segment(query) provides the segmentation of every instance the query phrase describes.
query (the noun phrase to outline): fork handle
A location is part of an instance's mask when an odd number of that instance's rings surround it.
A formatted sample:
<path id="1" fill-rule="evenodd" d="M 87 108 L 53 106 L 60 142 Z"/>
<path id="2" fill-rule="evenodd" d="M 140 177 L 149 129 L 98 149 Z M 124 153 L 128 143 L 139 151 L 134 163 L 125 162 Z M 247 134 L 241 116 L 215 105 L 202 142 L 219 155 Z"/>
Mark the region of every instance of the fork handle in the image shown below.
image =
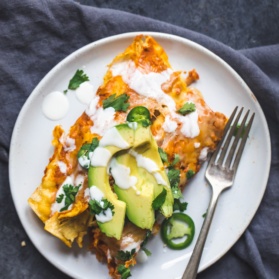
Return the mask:
<path id="1" fill-rule="evenodd" d="M 205 219 L 195 246 L 188 264 L 184 273 L 182 277 L 182 279 L 192 279 L 196 278 L 199 265 L 203 250 L 204 246 L 208 233 L 213 217 L 218 200 L 219 197 L 223 189 L 219 189 L 221 190 L 214 188 L 216 189 L 212 189 L 212 194 L 211 199 L 206 215 Z"/>

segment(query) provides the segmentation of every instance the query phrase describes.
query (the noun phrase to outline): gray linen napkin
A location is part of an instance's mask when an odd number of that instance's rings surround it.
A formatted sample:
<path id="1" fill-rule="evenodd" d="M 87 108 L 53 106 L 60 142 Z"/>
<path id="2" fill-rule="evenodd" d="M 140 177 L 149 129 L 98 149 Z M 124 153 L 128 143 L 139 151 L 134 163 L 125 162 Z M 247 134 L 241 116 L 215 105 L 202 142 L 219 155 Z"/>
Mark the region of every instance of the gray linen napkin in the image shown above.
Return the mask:
<path id="1" fill-rule="evenodd" d="M 259 210 L 244 234 L 228 253 L 209 268 L 197 276 L 201 279 L 218 278 L 223 279 L 246 278 L 278 278 L 279 274 L 279 189 L 277 181 L 279 177 L 279 128 L 279 45 L 275 45 L 239 51 L 234 50 L 218 42 L 203 35 L 165 23 L 123 12 L 82 6 L 74 2 L 62 0 L 58 1 L 53 0 L 31 1 L 8 0 L 10 1 L 0 1 L 0 140 L 0 226 L 1 230 L 0 245 L 0 262 L 1 278 L 68 278 L 44 259 L 34 247 L 26 235 L 16 214 L 9 189 L 8 170 L 8 162 L 9 146 L 13 127 L 20 109 L 36 85 L 52 67 L 75 50 L 89 43 L 108 36 L 131 31 L 153 31 L 164 32 L 181 36 L 194 41 L 206 47 L 218 55 L 231 65 L 247 83 L 259 101 L 267 119 L 271 135 L 272 145 L 272 162 L 270 176 L 265 194 Z M 28 245 L 24 248 L 20 247 L 21 240 L 25 240 Z"/>

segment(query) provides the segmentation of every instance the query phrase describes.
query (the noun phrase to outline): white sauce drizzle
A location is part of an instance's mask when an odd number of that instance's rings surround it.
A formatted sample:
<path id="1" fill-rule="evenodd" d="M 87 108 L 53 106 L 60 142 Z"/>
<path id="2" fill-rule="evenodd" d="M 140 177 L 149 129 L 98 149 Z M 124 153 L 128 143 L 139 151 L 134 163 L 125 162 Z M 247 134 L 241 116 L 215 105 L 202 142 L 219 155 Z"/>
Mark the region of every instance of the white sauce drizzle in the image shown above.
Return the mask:
<path id="1" fill-rule="evenodd" d="M 89 190 L 91 199 L 94 200 L 98 201 L 102 206 L 102 199 L 104 196 L 103 192 L 96 186 L 92 185 Z M 112 212 L 113 211 L 109 208 L 99 214 L 96 214 L 95 217 L 99 222 L 103 223 L 107 222 L 111 220 L 113 215 Z"/>
<path id="2" fill-rule="evenodd" d="M 64 150 L 67 151 L 71 152 L 72 151 L 76 149 L 75 140 L 75 139 L 68 137 L 67 137 L 64 143 Z"/>
<path id="3" fill-rule="evenodd" d="M 59 203 L 58 203 L 55 198 L 55 202 L 52 204 L 51 209 L 52 215 L 55 212 L 60 212 L 60 211 L 65 205 L 65 193 L 63 187 L 64 185 L 69 184 L 73 185 L 73 178 L 71 176 L 67 176 L 66 178 L 58 190 L 56 194 L 56 198 L 62 194 L 64 195 L 64 196 L 63 200 Z M 70 205 L 68 209 L 71 209 L 72 207 L 72 205 Z"/>
<path id="4" fill-rule="evenodd" d="M 208 147 L 204 147 L 201 151 L 200 155 L 199 156 L 199 160 L 204 161 L 207 159 L 208 151 Z"/>
<path id="5" fill-rule="evenodd" d="M 87 104 L 86 105 L 90 104 L 91 100 L 95 97 L 95 92 L 94 87 L 90 82 L 86 81 L 81 84 L 80 85 L 75 91 L 77 99 L 83 104 Z"/>
<path id="6" fill-rule="evenodd" d="M 159 102 L 164 104 L 173 110 L 175 110 L 175 103 L 173 99 L 168 95 L 163 92 L 161 85 L 168 80 L 173 71 L 169 68 L 166 70 L 159 73 L 152 72 L 147 74 L 143 74 L 135 65 L 136 64 L 132 61 L 122 62 L 112 65 L 111 70 L 114 77 L 120 75 L 125 83 L 127 83 L 131 89 L 135 90 L 140 95 L 148 97 L 153 98 Z"/>
<path id="7" fill-rule="evenodd" d="M 60 172 L 64 174 L 68 173 L 67 172 L 67 166 L 63 161 L 59 161 L 56 163 L 59 168 Z"/>
<path id="8" fill-rule="evenodd" d="M 141 242 L 135 242 L 133 238 L 129 236 L 124 236 L 122 239 L 120 246 L 120 250 L 124 251 L 128 251 L 130 252 L 134 249 L 135 249 L 137 253 L 140 249 L 140 246 Z"/>
<path id="9" fill-rule="evenodd" d="M 83 174 L 78 174 L 75 178 L 75 185 L 79 186 L 80 184 L 82 186 L 84 182 L 85 177 L 84 176 Z"/>
<path id="10" fill-rule="evenodd" d="M 114 157 L 111 161 L 110 165 L 111 173 L 115 181 L 116 185 L 122 189 L 127 189 L 131 187 L 135 187 L 135 186 L 137 182 L 137 177 L 133 176 L 130 176 L 130 172 L 131 172 L 130 168 L 122 164 L 119 164 L 115 158 Z"/>
<path id="11" fill-rule="evenodd" d="M 154 174 L 153 172 L 153 175 L 155 178 L 158 184 L 165 185 L 163 186 L 168 186 L 168 185 L 165 180 L 165 178 L 164 180 L 162 176 L 159 172 L 155 172 Z"/>
<path id="12" fill-rule="evenodd" d="M 50 93 L 44 98 L 42 105 L 42 109 L 43 113 L 48 119 L 53 120 L 58 120 L 64 118 L 67 113 L 69 109 L 69 103 L 68 99 L 65 95 L 65 94 L 59 91 L 55 91 Z"/>
<path id="13" fill-rule="evenodd" d="M 198 123 L 198 114 L 196 110 L 195 111 L 188 114 L 184 116 L 178 114 L 176 118 L 182 123 L 181 133 L 186 136 L 190 138 L 193 138 L 199 135 L 200 131 Z"/>
<path id="14" fill-rule="evenodd" d="M 113 107 L 109 107 L 105 109 L 101 107 L 97 108 L 98 100 L 99 102 L 99 98 L 97 95 L 91 102 L 89 106 L 86 110 L 86 114 L 90 117 L 94 124 L 93 125 L 90 130 L 91 130 L 91 133 L 95 133 L 100 135 L 104 135 L 107 130 L 117 124 L 114 120 L 115 113 L 115 109 Z"/>
<path id="15" fill-rule="evenodd" d="M 162 126 L 165 131 L 171 133 L 175 131 L 177 127 L 177 122 L 172 120 L 171 119 L 169 115 L 167 115 L 165 119 L 165 122 L 163 124 L 163 126 Z"/>
<path id="16" fill-rule="evenodd" d="M 136 122 L 128 122 L 128 125 L 131 129 L 136 130 L 138 126 L 138 123 Z"/>
<path id="17" fill-rule="evenodd" d="M 92 185 L 89 189 L 91 199 L 100 202 L 104 196 L 103 192 L 96 186 L 94 185 Z"/>
<path id="18" fill-rule="evenodd" d="M 88 157 L 85 155 L 80 156 L 78 159 L 78 161 L 81 167 L 85 168 L 89 168 L 92 154 L 93 154 L 93 152 L 89 152 Z"/>
<path id="19" fill-rule="evenodd" d="M 129 149 L 129 154 L 130 154 L 136 159 L 138 167 L 141 167 L 145 169 L 154 176 L 158 184 L 161 184 L 166 186 L 168 185 L 166 181 L 163 178 L 160 173 L 159 174 L 160 169 L 156 163 L 151 159 L 143 156 L 143 155 L 138 153 L 135 151 L 131 149 L 130 151 Z"/>
<path id="20" fill-rule="evenodd" d="M 100 146 L 104 147 L 107 146 L 115 146 L 121 149 L 127 149 L 129 146 L 130 145 L 126 142 L 118 131 L 117 128 L 113 127 L 106 131 L 102 139 L 100 140 L 99 145 Z"/>
<path id="21" fill-rule="evenodd" d="M 201 144 L 200 142 L 195 142 L 194 145 L 195 148 L 199 148 Z"/>
<path id="22" fill-rule="evenodd" d="M 99 100 L 99 96 L 95 96 L 91 101 L 89 105 L 86 109 L 85 112 L 90 118 L 93 117 L 94 114 L 96 113 L 97 107 Z"/>
<path id="23" fill-rule="evenodd" d="M 146 254 L 144 250 L 139 250 L 138 254 L 136 256 L 136 261 L 139 263 L 144 263 L 148 260 L 148 256 Z"/>
<path id="24" fill-rule="evenodd" d="M 131 89 L 135 90 L 138 94 L 155 99 L 157 102 L 162 104 L 168 107 L 173 122 L 168 121 L 171 119 L 166 119 L 167 122 L 164 123 L 163 128 L 166 129 L 166 132 L 172 132 L 176 129 L 174 121 L 182 123 L 182 127 L 181 131 L 184 136 L 191 138 L 196 137 L 200 132 L 198 121 L 198 115 L 196 111 L 188 114 L 184 116 L 176 113 L 176 105 L 174 100 L 169 95 L 165 94 L 161 87 L 163 83 L 170 79 L 171 74 L 173 73 L 172 69 L 168 68 L 168 69 L 159 73 L 152 72 L 147 74 L 142 73 L 135 65 L 134 61 L 125 61 L 112 65 L 111 70 L 113 76 L 117 76 L 120 75 L 125 83 L 127 83 Z"/>
<path id="25" fill-rule="evenodd" d="M 106 167 L 108 164 L 109 160 L 110 160 L 112 155 L 109 150 L 103 147 L 97 147 L 94 151 L 91 157 L 91 165 L 95 167 Z"/>
<path id="26" fill-rule="evenodd" d="M 138 166 L 143 168 L 147 170 L 148 172 L 153 173 L 159 171 L 158 165 L 152 160 L 142 155 L 131 149 L 130 151 L 129 149 L 129 154 L 130 154 L 136 159 L 137 163 Z"/>
<path id="27" fill-rule="evenodd" d="M 90 192 L 89 188 L 86 188 L 84 191 L 84 199 L 88 202 L 90 199 Z"/>

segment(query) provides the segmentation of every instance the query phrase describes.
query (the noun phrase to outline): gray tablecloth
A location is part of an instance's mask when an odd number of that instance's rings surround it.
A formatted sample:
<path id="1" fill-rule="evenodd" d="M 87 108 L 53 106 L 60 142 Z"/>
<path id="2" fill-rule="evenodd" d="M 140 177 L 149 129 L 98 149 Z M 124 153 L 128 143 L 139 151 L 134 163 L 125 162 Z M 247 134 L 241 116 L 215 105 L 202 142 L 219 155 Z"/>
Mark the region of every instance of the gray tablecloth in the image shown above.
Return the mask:
<path id="1" fill-rule="evenodd" d="M 197 276 L 201 279 L 216 278 L 241 278 L 245 279 L 254 278 L 279 278 L 279 186 L 277 180 L 279 176 L 279 131 L 279 44 L 275 45 L 237 51 L 203 35 L 162 22 L 118 11 L 82 6 L 74 2 L 50 0 L 38 1 L 29 0 L 21 1 L 0 1 L 0 137 L 0 203 L 1 207 L 0 216 L 0 278 L 69 278 L 47 262 L 34 247 L 24 231 L 16 214 L 9 189 L 8 168 L 9 145 L 14 124 L 21 107 L 36 85 L 52 67 L 75 50 L 89 43 L 108 36 L 131 31 L 156 31 L 174 34 L 194 41 L 208 48 L 229 63 L 240 75 L 244 79 L 259 101 L 267 119 L 270 131 L 272 144 L 272 160 L 270 176 L 263 200 L 253 220 L 243 235 L 224 257 Z M 20 244 L 23 239 L 28 246 L 22 248 Z"/>

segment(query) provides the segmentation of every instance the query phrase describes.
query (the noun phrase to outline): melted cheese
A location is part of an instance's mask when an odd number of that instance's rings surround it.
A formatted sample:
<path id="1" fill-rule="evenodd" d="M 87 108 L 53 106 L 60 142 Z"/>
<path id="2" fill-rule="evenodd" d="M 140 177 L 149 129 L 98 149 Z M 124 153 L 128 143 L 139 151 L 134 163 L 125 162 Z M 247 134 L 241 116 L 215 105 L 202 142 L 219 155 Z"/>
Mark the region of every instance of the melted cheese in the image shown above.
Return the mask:
<path id="1" fill-rule="evenodd" d="M 199 76 L 195 70 L 185 71 L 176 71 L 171 67 L 164 49 L 150 36 L 137 36 L 129 47 L 116 57 L 109 66 L 102 84 L 95 93 L 89 83 L 84 83 L 77 92 L 77 98 L 84 103 L 89 103 L 88 107 L 66 134 L 60 126 L 55 127 L 53 134 L 54 153 L 50 160 L 41 183 L 28 200 L 31 207 L 38 216 L 45 224 L 45 229 L 63 241 L 66 245 L 71 246 L 75 239 L 81 247 L 83 238 L 92 222 L 92 217 L 89 213 L 88 206 L 89 197 L 101 200 L 102 194 L 95 194 L 93 186 L 88 191 L 87 172 L 79 166 L 77 154 L 83 143 L 90 143 L 96 136 L 100 141 L 100 146 L 88 157 L 91 159 L 80 158 L 81 165 L 107 166 L 111 156 L 110 152 L 102 146 L 113 144 L 121 148 L 125 147 L 127 143 L 112 129 L 116 124 L 125 122 L 129 110 L 137 106 L 145 106 L 149 109 L 152 119 L 151 131 L 158 144 L 167 154 L 170 163 L 174 158 L 176 153 L 181 159 L 175 166 L 180 172 L 180 187 L 183 188 L 187 181 L 186 172 L 191 170 L 197 173 L 202 162 L 210 151 L 214 149 L 222 136 L 223 130 L 227 120 L 223 114 L 214 112 L 208 107 L 200 92 L 189 85 L 198 80 Z M 116 245 L 114 241 L 106 237 L 97 228 L 93 228 L 94 240 L 93 245 L 98 258 L 103 259 L 107 255 L 110 273 L 115 278 L 119 278 L 116 270 L 117 262 L 115 256 L 120 248 L 127 251 L 134 249 L 138 250 L 147 233 L 128 222 L 125 226 L 123 239 Z M 56 197 L 63 193 L 63 186 L 70 176 L 74 185 L 82 184 L 74 202 L 68 210 L 60 212 L 60 208 L 56 202 Z M 104 100 L 114 94 L 118 95 L 127 93 L 129 105 L 127 112 L 117 111 L 111 107 L 104 109 L 102 105 Z M 158 184 L 164 184 L 164 179 L 160 174 L 158 168 L 152 160 L 140 157 L 138 153 L 131 154 L 137 159 L 137 163 L 153 174 Z M 127 169 L 114 165 L 114 175 L 123 188 L 132 187 L 135 182 Z M 184 116 L 177 112 L 187 101 L 195 104 L 196 110 Z M 106 212 L 106 216 L 95 216 L 100 222 L 108 220 L 111 212 Z M 136 128 L 137 123 L 128 123 L 131 128 Z M 127 267 L 136 262 L 132 259 L 127 263 Z M 85 91 L 90 93 L 85 99 Z M 110 128 L 110 133 L 105 135 Z M 126 176 L 120 177 L 120 173 Z"/>

